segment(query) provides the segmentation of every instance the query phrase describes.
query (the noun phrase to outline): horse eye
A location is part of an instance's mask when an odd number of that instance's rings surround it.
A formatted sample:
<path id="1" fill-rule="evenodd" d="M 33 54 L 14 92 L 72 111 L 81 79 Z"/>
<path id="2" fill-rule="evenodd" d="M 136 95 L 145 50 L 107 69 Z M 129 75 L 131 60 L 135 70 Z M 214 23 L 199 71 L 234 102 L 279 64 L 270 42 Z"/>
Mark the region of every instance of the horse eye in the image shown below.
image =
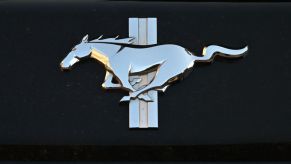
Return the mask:
<path id="1" fill-rule="evenodd" d="M 73 49 L 72 47 L 72 51 L 75 51 L 76 50 L 75 46 Z"/>

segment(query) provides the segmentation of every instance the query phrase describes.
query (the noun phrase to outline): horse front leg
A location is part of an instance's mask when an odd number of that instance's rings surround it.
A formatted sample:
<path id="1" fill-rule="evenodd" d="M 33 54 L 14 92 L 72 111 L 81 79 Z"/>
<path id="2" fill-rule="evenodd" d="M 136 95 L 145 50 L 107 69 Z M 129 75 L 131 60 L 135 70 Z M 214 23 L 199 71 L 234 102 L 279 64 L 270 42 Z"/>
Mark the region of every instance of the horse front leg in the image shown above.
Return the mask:
<path id="1" fill-rule="evenodd" d="M 152 82 L 145 87 L 130 94 L 130 97 L 134 99 L 140 97 L 141 95 L 142 94 L 148 92 L 146 91 L 155 90 L 160 90 L 164 91 L 169 85 L 169 82 L 172 78 L 172 81 L 178 80 L 178 75 L 182 74 L 187 68 L 183 66 L 181 67 L 175 67 L 175 69 L 169 69 L 176 65 L 177 64 L 175 61 L 171 62 L 172 63 L 167 62 L 160 66 L 158 70 L 157 71 L 156 75 Z M 169 71 L 170 70 L 172 71 Z"/>
<path id="2" fill-rule="evenodd" d="M 103 88 L 106 89 L 115 89 L 123 87 L 119 84 L 112 83 L 113 75 L 113 74 L 108 71 L 106 71 L 106 73 L 104 81 L 102 85 Z"/>
<path id="3" fill-rule="evenodd" d="M 120 65 L 120 68 L 119 66 L 117 70 L 114 66 L 113 69 L 113 73 L 120 83 L 120 88 L 131 92 L 135 91 L 135 90 L 131 84 L 130 85 L 129 76 L 129 69 L 130 71 L 129 67 L 122 67 L 122 65 Z"/>
<path id="4" fill-rule="evenodd" d="M 113 64 L 112 63 L 111 67 L 113 74 L 117 77 L 119 81 L 121 86 L 120 88 L 129 91 L 131 93 L 136 91 L 133 87 L 135 84 L 140 82 L 142 80 L 138 78 L 135 78 L 131 80 L 130 79 L 129 77 L 131 68 L 130 64 L 121 64 L 117 66 Z M 130 100 L 130 96 L 125 96 L 119 101 L 128 101 Z"/>

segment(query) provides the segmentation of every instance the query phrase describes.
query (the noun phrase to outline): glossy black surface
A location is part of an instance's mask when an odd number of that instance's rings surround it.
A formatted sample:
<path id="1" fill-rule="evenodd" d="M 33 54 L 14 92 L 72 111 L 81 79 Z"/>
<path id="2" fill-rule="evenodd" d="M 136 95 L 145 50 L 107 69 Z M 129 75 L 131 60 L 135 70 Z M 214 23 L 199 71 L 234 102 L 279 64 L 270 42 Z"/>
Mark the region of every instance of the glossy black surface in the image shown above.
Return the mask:
<path id="1" fill-rule="evenodd" d="M 148 145 L 153 147 L 157 145 L 194 145 L 277 143 L 288 144 L 291 140 L 291 133 L 290 129 L 291 119 L 290 87 L 291 79 L 291 20 L 291 3 L 243 3 L 139 2 L 97 2 L 75 3 L 18 3 L 0 2 L 0 9 L 0 48 L 1 61 L 0 68 L 0 110 L 0 144 L 5 145 L 9 144 L 18 145 L 28 144 L 65 145 L 77 144 L 82 145 Z M 128 129 L 128 104 L 118 105 L 119 99 L 127 93 L 102 91 L 101 86 L 106 72 L 99 63 L 89 60 L 78 65 L 71 72 L 65 73 L 59 70 L 59 63 L 76 43 L 86 34 L 93 39 L 103 34 L 106 38 L 118 35 L 125 38 L 128 34 L 128 17 L 158 17 L 158 44 L 171 43 L 178 44 L 200 55 L 203 47 L 213 43 L 231 48 L 239 48 L 249 44 L 249 54 L 245 59 L 231 60 L 219 59 L 210 65 L 196 65 L 192 73 L 183 81 L 169 88 L 165 94 L 159 94 L 159 129 L 140 129 L 136 130 Z"/>

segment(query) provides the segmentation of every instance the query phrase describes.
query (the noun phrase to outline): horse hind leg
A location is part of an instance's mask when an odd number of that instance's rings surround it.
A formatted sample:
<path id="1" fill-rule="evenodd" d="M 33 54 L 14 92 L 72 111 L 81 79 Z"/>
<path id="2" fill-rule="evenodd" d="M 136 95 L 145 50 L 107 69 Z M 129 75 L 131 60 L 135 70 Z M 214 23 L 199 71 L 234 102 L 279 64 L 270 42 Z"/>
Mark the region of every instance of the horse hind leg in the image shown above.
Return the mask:
<path id="1" fill-rule="evenodd" d="M 139 96 L 141 94 L 147 91 L 152 90 L 162 90 L 167 86 L 170 81 L 174 81 L 178 79 L 177 76 L 185 71 L 180 71 L 180 69 L 176 69 L 171 65 L 167 63 L 164 63 L 158 70 L 156 75 L 152 82 L 148 85 L 145 87 L 130 94 L 130 97 L 135 98 Z"/>

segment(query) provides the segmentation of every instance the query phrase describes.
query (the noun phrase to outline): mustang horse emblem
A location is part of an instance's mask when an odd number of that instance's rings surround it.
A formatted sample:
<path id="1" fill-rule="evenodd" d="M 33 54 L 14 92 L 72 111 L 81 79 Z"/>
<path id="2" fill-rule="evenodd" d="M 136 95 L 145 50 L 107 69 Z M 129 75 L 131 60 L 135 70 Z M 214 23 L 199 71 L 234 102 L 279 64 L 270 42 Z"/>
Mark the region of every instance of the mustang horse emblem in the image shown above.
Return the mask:
<path id="1" fill-rule="evenodd" d="M 102 36 L 94 40 L 88 41 L 88 34 L 82 40 L 80 44 L 76 45 L 69 54 L 65 57 L 61 63 L 61 69 L 69 69 L 76 63 L 84 58 L 89 57 L 96 59 L 105 66 L 106 74 L 102 87 L 106 89 L 120 88 L 129 91 L 129 96 L 122 97 L 121 101 L 127 101 L 138 98 L 147 101 L 153 101 L 145 92 L 152 90 L 165 91 L 166 88 L 173 82 L 177 80 L 182 79 L 186 72 L 192 68 L 193 68 L 195 62 L 211 62 L 216 54 L 227 58 L 237 58 L 245 55 L 248 49 L 248 47 L 236 50 L 229 49 L 215 45 L 211 45 L 203 49 L 202 56 L 196 56 L 183 47 L 174 44 L 154 45 L 145 46 L 133 45 L 133 38 L 125 38 L 121 39 L 115 38 L 111 38 L 101 39 Z M 134 83 L 139 83 L 141 79 L 137 78 L 131 81 L 129 80 L 129 76 L 144 73 L 155 68 L 156 73 L 151 82 L 147 85 L 137 90 L 133 88 Z M 119 82 L 114 84 L 112 81 L 114 77 Z"/>

